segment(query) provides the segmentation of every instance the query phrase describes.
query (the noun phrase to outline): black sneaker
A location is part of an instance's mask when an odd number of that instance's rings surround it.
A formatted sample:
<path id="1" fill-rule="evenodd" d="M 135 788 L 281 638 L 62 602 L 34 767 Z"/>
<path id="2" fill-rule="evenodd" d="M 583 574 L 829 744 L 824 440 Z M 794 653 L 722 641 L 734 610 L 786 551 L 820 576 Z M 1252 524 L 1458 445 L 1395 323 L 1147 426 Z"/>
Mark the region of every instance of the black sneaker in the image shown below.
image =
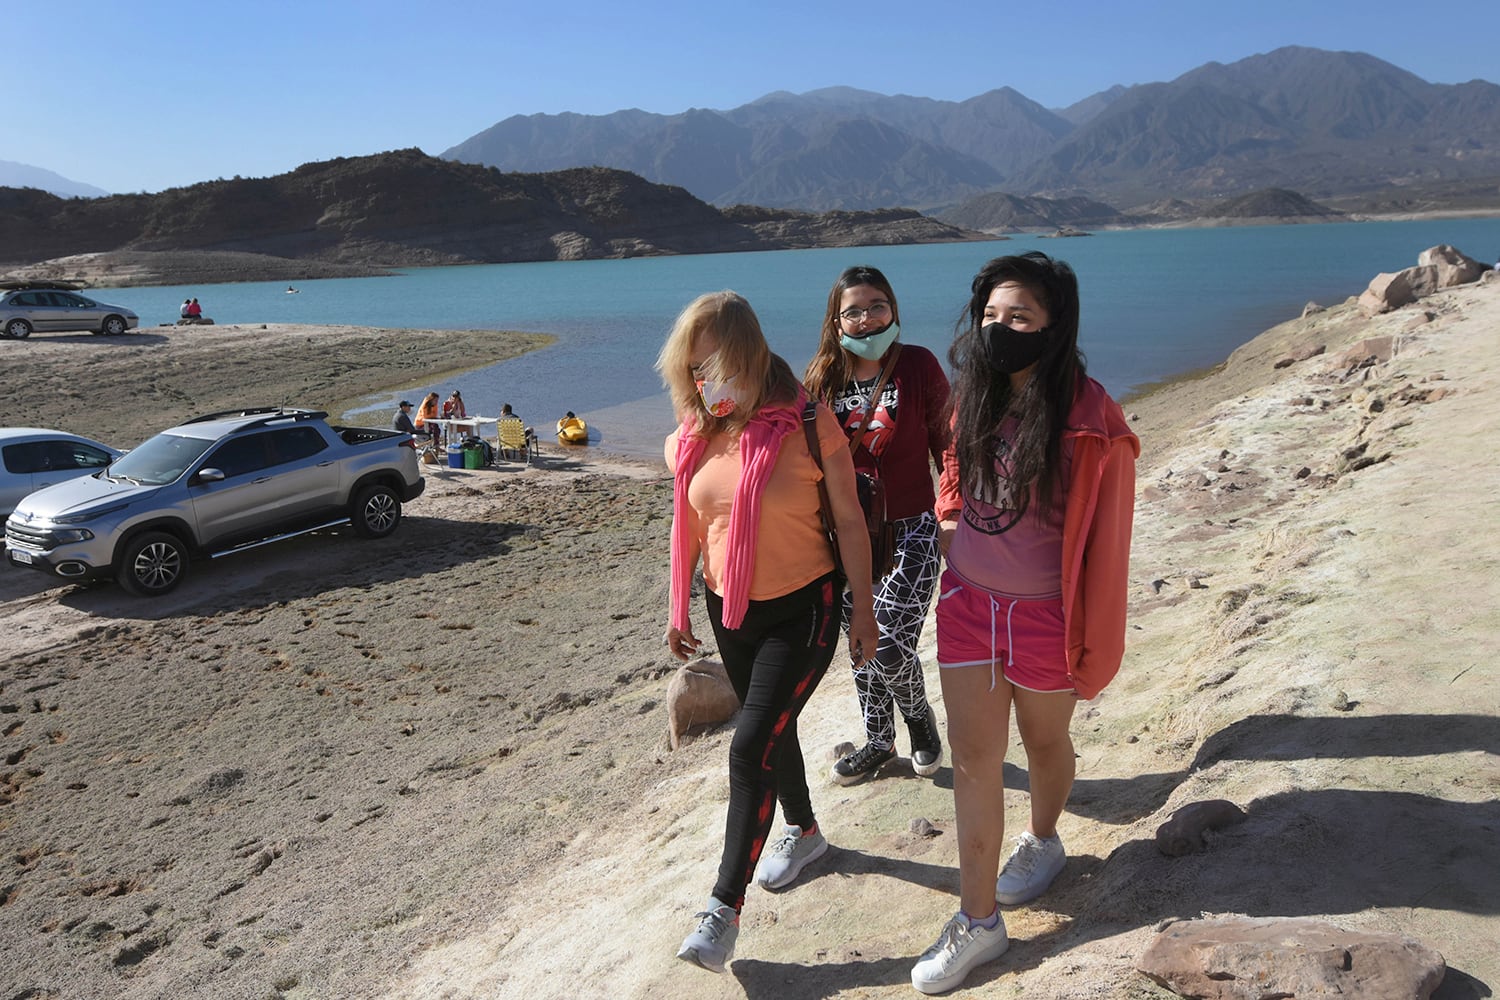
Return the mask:
<path id="1" fill-rule="evenodd" d="M 943 747 L 937 728 L 934 712 L 929 705 L 926 715 L 920 720 L 906 720 L 911 741 L 913 769 L 918 776 L 931 776 L 937 772 L 942 761 Z"/>
<path id="2" fill-rule="evenodd" d="M 862 748 L 839 759 L 832 767 L 832 777 L 835 782 L 845 786 L 857 784 L 873 774 L 882 766 L 896 757 L 895 747 L 881 749 L 868 743 Z"/>

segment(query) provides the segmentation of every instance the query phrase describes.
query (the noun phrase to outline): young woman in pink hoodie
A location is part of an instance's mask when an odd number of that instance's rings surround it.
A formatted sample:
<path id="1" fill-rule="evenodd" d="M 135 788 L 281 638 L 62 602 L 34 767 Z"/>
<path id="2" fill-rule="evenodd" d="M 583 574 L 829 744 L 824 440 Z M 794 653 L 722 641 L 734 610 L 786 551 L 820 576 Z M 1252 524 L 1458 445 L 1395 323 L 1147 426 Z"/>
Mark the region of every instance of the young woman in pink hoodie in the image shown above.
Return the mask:
<path id="1" fill-rule="evenodd" d="M 1123 652 L 1128 563 L 1138 442 L 1117 404 L 1086 372 L 1077 344 L 1079 320 L 1078 282 L 1071 268 L 1038 252 L 992 259 L 976 275 L 962 328 L 949 354 L 954 373 L 952 438 L 945 456 L 936 509 L 947 567 L 937 589 L 938 660 L 954 774 L 961 908 L 912 970 L 913 986 L 925 993 L 940 993 L 960 985 L 973 967 L 1002 955 L 1009 943 L 997 904 L 1016 905 L 1040 895 L 1061 871 L 1066 857 L 1055 829 L 1073 783 L 1075 765 L 1069 725 L 1077 700 L 1093 698 L 1117 672 Z M 1004 835 L 1004 767 L 1012 711 L 1027 755 L 1031 816 L 1002 872 L 999 861 Z"/>

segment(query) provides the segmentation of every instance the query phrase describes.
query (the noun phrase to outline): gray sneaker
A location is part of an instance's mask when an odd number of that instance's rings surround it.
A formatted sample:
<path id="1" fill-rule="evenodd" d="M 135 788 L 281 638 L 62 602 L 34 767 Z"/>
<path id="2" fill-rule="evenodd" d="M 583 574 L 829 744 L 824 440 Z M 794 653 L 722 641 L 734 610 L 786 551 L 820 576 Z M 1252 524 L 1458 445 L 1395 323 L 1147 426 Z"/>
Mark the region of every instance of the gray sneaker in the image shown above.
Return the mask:
<path id="1" fill-rule="evenodd" d="M 786 824 L 781 835 L 767 845 L 757 865 L 754 882 L 766 889 L 779 889 L 793 882 L 807 864 L 820 857 L 827 851 L 828 844 L 819 829 L 805 836 L 800 826 Z"/>
<path id="2" fill-rule="evenodd" d="M 996 883 L 996 900 L 1003 905 L 1017 905 L 1035 898 L 1044 892 L 1064 867 L 1066 855 L 1058 836 L 1042 839 L 1026 831 L 1021 834 Z"/>
<path id="3" fill-rule="evenodd" d="M 710 897 L 706 910 L 694 915 L 701 920 L 696 930 L 685 938 L 677 954 L 678 958 L 697 965 L 712 972 L 723 973 L 726 965 L 732 957 L 739 927 L 739 914 L 730 906 Z"/>
<path id="4" fill-rule="evenodd" d="M 999 957 L 1008 949 L 1009 941 L 1003 918 L 991 929 L 971 924 L 961 911 L 948 921 L 937 940 L 920 958 L 912 969 L 911 979 L 913 987 L 925 994 L 942 993 L 959 986 L 973 968 Z"/>

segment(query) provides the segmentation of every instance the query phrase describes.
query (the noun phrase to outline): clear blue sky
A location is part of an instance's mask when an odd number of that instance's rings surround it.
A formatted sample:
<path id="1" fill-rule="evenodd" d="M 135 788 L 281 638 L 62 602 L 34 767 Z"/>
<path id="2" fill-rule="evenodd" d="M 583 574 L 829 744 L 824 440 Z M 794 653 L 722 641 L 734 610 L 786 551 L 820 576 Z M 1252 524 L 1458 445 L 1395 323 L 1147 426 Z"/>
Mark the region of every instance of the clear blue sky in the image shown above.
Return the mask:
<path id="1" fill-rule="evenodd" d="M 1422 8 L 1389 0 L 1263 0 L 1256 4 L 1216 4 L 1195 0 L 1137 3 L 1107 0 L 987 5 L 970 0 L 867 0 L 859 4 L 782 0 L 726 5 L 699 0 L 423 2 L 325 0 L 185 3 L 174 0 L 75 0 L 54 12 L 33 0 L 0 0 L 8 68 L 0 159 L 35 165 L 113 192 L 154 191 L 217 178 L 271 176 L 310 161 L 416 146 L 435 155 L 510 115 L 572 111 L 595 115 L 632 107 L 669 115 L 692 107 L 729 109 L 776 90 L 799 92 L 839 85 L 958 101 L 1006 85 L 1049 107 L 1063 107 L 1111 86 L 1170 80 L 1210 60 L 1226 63 L 1287 45 L 1366 52 L 1433 82 L 1500 81 L 1500 6 L 1493 2 L 1440 9 L 1424 25 Z"/>

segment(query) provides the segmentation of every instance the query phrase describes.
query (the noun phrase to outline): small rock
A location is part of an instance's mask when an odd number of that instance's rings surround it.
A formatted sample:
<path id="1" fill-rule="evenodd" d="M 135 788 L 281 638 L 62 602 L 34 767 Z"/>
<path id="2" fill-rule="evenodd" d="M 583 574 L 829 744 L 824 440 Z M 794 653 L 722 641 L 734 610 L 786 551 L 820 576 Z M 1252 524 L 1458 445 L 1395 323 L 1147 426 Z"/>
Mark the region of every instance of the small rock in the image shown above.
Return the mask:
<path id="1" fill-rule="evenodd" d="M 913 834 L 921 837 L 930 838 L 941 835 L 942 831 L 925 818 L 918 817 L 911 820 L 909 824 L 909 831 Z"/>
<path id="2" fill-rule="evenodd" d="M 1190 589 L 1207 589 L 1207 585 L 1203 583 L 1200 577 L 1196 575 L 1191 575 L 1187 577 L 1187 584 Z"/>
<path id="3" fill-rule="evenodd" d="M 669 742 L 673 750 L 679 749 L 686 734 L 692 727 L 716 724 L 728 720 L 739 710 L 739 702 L 722 664 L 715 660 L 699 659 L 682 664 L 669 682 L 666 698 Z"/>
<path id="4" fill-rule="evenodd" d="M 1208 831 L 1242 822 L 1246 817 L 1245 811 L 1225 798 L 1190 803 L 1176 810 L 1167 821 L 1158 828 L 1155 835 L 1156 846 L 1163 855 L 1178 857 L 1197 852 L 1207 847 L 1204 834 Z"/>
<path id="5" fill-rule="evenodd" d="M 1311 468 L 1304 466 L 1297 470 L 1294 476 L 1295 479 L 1300 480 L 1308 478 L 1311 474 Z"/>
<path id="6" fill-rule="evenodd" d="M 846 740 L 835 745 L 831 752 L 831 759 L 838 760 L 852 753 L 857 749 L 854 743 Z"/>
<path id="7" fill-rule="evenodd" d="M 1163 587 L 1170 585 L 1168 581 L 1164 579 L 1159 578 L 1150 582 L 1154 592 L 1158 594 L 1160 593 Z"/>

